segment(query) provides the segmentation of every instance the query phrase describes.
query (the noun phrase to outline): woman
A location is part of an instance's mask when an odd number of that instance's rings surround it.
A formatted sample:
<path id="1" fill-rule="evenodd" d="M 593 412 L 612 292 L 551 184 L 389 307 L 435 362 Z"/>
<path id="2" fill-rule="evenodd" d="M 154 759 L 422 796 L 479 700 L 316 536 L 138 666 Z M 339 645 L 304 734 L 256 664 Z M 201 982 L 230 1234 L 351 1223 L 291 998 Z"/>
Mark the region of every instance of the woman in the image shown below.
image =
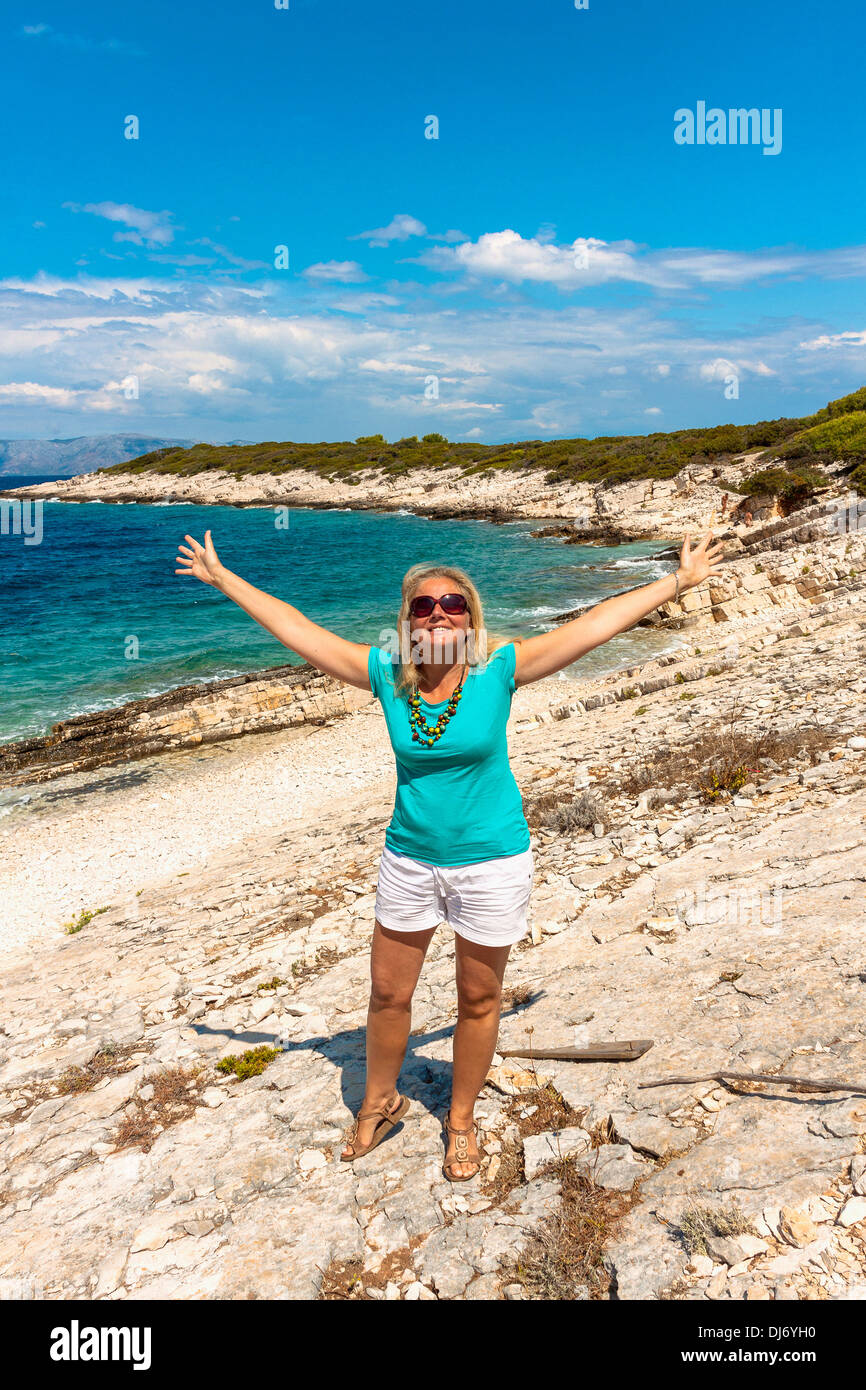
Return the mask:
<path id="1" fill-rule="evenodd" d="M 192 575 L 228 596 L 282 643 L 331 677 L 374 693 L 382 705 L 397 764 L 397 793 L 379 864 L 366 1038 L 367 1070 L 365 1095 L 341 1158 L 349 1162 L 372 1150 L 409 1108 L 395 1088 L 408 1043 L 411 1001 L 430 940 L 442 919 L 454 927 L 458 1016 L 454 1034 L 451 1108 L 443 1121 L 448 1138 L 443 1172 L 450 1181 L 468 1181 L 481 1170 L 474 1108 L 496 1049 L 503 975 L 511 946 L 526 934 L 526 910 L 533 880 L 532 851 L 520 793 L 509 767 L 505 728 L 515 688 L 551 676 L 720 570 L 714 566 L 723 549 L 709 530 L 693 550 L 686 532 L 677 572 L 604 601 L 564 625 L 522 641 L 502 641 L 488 652 L 479 593 L 465 572 L 453 566 L 415 565 L 403 577 L 399 653 L 351 641 L 312 622 L 298 609 L 258 589 L 221 564 L 207 530 L 204 547 L 187 534 L 174 573 Z"/>

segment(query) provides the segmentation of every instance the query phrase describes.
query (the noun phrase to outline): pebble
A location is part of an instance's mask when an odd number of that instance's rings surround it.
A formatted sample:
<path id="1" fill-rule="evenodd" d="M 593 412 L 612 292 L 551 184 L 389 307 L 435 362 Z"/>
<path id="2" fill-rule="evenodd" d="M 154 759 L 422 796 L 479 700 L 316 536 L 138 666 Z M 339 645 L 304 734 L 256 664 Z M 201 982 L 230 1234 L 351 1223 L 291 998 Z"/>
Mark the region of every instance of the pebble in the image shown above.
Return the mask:
<path id="1" fill-rule="evenodd" d="M 317 1150 L 308 1149 L 300 1153 L 297 1160 L 298 1166 L 302 1171 L 309 1171 L 326 1166 L 327 1162 L 325 1154 Z"/>
<path id="2" fill-rule="evenodd" d="M 836 1218 L 837 1223 L 846 1228 L 850 1227 L 866 1220 L 866 1196 L 856 1196 L 848 1199 Z"/>

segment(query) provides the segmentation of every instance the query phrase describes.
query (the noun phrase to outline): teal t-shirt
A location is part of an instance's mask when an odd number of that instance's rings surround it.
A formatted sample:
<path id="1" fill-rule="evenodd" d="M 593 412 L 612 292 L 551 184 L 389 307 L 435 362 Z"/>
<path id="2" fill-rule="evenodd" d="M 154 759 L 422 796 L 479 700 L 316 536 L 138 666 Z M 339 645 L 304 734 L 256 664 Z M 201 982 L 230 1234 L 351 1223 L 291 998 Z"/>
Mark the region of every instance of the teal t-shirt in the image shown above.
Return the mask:
<path id="1" fill-rule="evenodd" d="M 399 657 L 385 648 L 370 647 L 368 669 L 372 691 L 382 706 L 398 770 L 394 811 L 384 841 L 391 850 L 437 866 L 453 867 L 521 853 L 530 848 L 530 832 L 523 810 L 521 794 L 509 765 L 506 730 L 515 684 L 516 647 L 512 641 L 495 650 L 484 667 L 468 667 L 460 702 L 440 738 L 431 747 L 413 740 L 407 693 L 395 694 L 394 679 L 399 670 Z M 448 698 L 430 705 L 421 696 L 421 715 L 429 727 L 448 706 Z"/>

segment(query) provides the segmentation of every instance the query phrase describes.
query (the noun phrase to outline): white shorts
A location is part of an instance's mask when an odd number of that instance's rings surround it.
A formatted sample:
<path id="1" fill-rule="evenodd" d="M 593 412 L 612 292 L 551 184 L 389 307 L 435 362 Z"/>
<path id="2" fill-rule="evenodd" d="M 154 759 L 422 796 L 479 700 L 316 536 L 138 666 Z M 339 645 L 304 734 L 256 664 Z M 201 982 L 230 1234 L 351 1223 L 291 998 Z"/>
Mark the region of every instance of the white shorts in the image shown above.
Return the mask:
<path id="1" fill-rule="evenodd" d="M 515 944 L 528 930 L 527 909 L 534 879 L 534 868 L 532 847 L 516 855 L 491 859 L 463 866 L 445 867 L 428 864 L 392 850 L 386 845 L 381 854 L 374 914 L 383 927 L 400 932 L 426 931 L 447 920 L 457 934 L 476 943 L 495 946 Z"/>

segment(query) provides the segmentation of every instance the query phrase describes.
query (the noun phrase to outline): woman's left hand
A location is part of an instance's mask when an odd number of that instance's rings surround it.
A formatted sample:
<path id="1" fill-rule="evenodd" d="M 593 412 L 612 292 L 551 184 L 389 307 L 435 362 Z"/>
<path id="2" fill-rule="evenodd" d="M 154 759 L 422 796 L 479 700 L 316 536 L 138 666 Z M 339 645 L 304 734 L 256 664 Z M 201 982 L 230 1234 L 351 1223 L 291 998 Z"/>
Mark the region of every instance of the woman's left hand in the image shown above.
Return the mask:
<path id="1" fill-rule="evenodd" d="M 686 532 L 680 556 L 679 572 L 681 588 L 692 588 L 708 577 L 721 575 L 722 571 L 716 563 L 724 552 L 722 542 L 715 542 L 711 547 L 712 531 L 708 530 L 703 538 L 694 549 L 690 549 L 690 533 Z"/>

